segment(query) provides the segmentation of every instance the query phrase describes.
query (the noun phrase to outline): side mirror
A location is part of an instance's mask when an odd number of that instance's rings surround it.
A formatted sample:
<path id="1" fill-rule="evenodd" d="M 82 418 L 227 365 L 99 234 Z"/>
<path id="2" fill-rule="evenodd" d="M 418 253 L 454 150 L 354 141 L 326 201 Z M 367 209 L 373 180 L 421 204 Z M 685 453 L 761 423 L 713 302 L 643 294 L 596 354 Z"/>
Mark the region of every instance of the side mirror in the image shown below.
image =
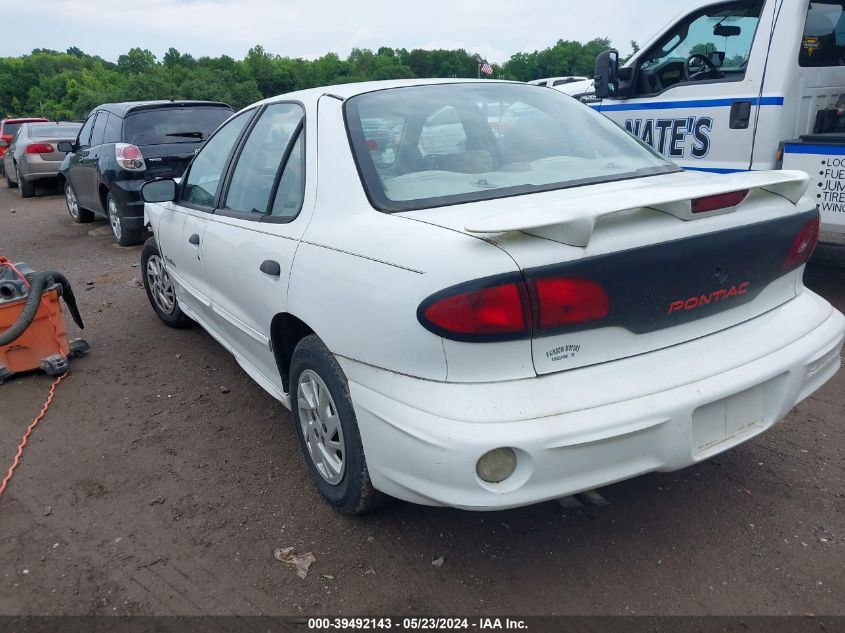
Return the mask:
<path id="1" fill-rule="evenodd" d="M 612 49 L 603 52 L 597 57 L 595 68 L 595 96 L 599 99 L 603 99 L 616 96 L 618 85 L 619 63 L 619 54 L 617 50 Z"/>
<path id="2" fill-rule="evenodd" d="M 57 144 L 57 148 L 59 152 L 69 153 L 74 151 L 74 143 L 67 141 L 61 141 Z"/>
<path id="3" fill-rule="evenodd" d="M 176 196 L 176 192 L 177 188 L 176 183 L 173 179 L 162 179 L 144 183 L 141 188 L 141 197 L 146 202 L 155 203 L 170 202 L 174 200 Z"/>
<path id="4" fill-rule="evenodd" d="M 8 141 L 1 139 L 0 140 L 0 148 L 6 148 L 10 147 L 10 143 Z"/>

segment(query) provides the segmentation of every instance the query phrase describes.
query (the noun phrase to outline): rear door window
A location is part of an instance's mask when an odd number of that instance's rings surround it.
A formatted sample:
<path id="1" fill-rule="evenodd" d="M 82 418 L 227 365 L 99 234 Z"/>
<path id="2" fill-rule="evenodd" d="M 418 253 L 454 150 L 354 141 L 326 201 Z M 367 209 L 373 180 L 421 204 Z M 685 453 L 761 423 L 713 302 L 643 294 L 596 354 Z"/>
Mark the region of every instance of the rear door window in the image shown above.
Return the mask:
<path id="1" fill-rule="evenodd" d="M 106 125 L 108 116 L 108 112 L 100 111 L 98 114 L 93 127 L 90 144 L 93 148 L 104 143 Z"/>
<path id="2" fill-rule="evenodd" d="M 803 67 L 828 67 L 845 65 L 845 0 L 826 0 L 822 2 L 810 2 L 799 52 L 799 65 Z"/>
<path id="3" fill-rule="evenodd" d="M 282 103 L 268 106 L 251 131 L 237 160 L 223 209 L 256 215 L 256 220 L 267 213 L 270 200 L 282 177 L 283 161 L 289 154 L 289 149 L 299 131 L 304 114 L 302 107 L 297 104 Z"/>
<path id="4" fill-rule="evenodd" d="M 92 113 L 81 128 L 77 141 L 77 145 L 80 147 L 89 147 L 90 143 L 91 133 L 94 123 L 96 117 L 96 113 Z"/>
<path id="5" fill-rule="evenodd" d="M 141 146 L 177 143 L 200 143 L 208 139 L 211 135 L 232 113 L 231 109 L 220 107 L 185 107 L 177 108 L 166 107 L 131 112 L 125 119 L 123 129 L 125 142 Z"/>
<path id="6" fill-rule="evenodd" d="M 121 142 L 122 119 L 114 114 L 110 112 L 106 125 L 104 143 L 117 143 Z"/>

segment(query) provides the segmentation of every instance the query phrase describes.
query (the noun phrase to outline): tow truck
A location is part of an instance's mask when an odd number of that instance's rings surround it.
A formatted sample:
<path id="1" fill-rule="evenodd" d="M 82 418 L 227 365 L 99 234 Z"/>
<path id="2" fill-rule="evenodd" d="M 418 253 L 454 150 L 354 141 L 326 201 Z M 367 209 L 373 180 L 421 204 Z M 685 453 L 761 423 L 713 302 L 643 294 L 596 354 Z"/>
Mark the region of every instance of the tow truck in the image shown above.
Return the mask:
<path id="1" fill-rule="evenodd" d="M 776 169 L 799 169 L 811 175 L 810 189 L 820 209 L 824 235 L 840 242 L 845 234 L 845 27 L 845 0 L 740 0 L 716 2 L 712 0 L 699 2 L 672 21 L 622 65 L 617 50 L 601 52 L 596 61 L 595 95 L 589 104 L 685 169 L 719 173 Z"/>

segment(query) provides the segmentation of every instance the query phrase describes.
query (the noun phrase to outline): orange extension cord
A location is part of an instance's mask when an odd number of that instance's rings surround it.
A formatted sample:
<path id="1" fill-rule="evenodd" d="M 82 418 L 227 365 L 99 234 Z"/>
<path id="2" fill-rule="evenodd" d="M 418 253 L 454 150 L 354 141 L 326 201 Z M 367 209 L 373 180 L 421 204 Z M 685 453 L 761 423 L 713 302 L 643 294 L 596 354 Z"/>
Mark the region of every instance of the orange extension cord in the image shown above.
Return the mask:
<path id="1" fill-rule="evenodd" d="M 33 430 L 45 416 L 54 397 L 56 386 L 66 378 L 68 374 L 66 373 L 55 379 L 51 385 L 47 399 L 43 405 L 39 414 L 28 427 L 18 447 L 14 460 L 0 486 L 0 498 L 1 498 L 11 479 L 15 470 L 19 464 L 24 448 Z M 17 274 L 29 288 L 30 285 L 23 274 L 10 262 L 4 258 L 0 258 L 0 266 L 7 266 Z M 61 343 L 56 325 L 51 314 L 49 318 L 58 348 L 61 350 Z"/>
<path id="2" fill-rule="evenodd" d="M 47 399 L 41 409 L 40 413 L 28 427 L 18 447 L 14 460 L 0 486 L 0 499 L 8 485 L 19 462 L 29 437 L 36 426 L 45 416 L 49 407 L 53 400 L 56 386 L 69 375 L 67 373 L 56 378 L 51 385 Z"/>

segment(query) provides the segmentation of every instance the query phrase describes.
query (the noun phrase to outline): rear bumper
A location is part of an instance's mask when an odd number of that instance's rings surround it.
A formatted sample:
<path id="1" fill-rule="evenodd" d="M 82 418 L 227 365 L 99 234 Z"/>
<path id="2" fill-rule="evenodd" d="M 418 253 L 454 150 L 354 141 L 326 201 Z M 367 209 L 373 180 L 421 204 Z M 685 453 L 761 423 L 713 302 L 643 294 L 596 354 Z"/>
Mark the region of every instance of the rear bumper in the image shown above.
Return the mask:
<path id="1" fill-rule="evenodd" d="M 821 298 L 806 290 L 793 301 L 755 319 L 716 334 L 670 348 L 606 364 L 523 380 L 481 384 L 436 383 L 403 376 L 346 359 L 339 359 L 347 375 L 373 486 L 390 495 L 421 504 L 489 510 L 522 506 L 580 492 L 653 471 L 669 471 L 683 468 L 730 448 L 766 430 L 838 371 L 845 327 L 845 318 Z M 500 484 L 485 483 L 476 476 L 475 463 L 485 452 L 500 447 L 514 448 L 518 462 L 515 474 Z"/>
<path id="2" fill-rule="evenodd" d="M 29 182 L 44 179 L 58 177 L 62 160 L 53 161 L 44 159 L 37 155 L 26 155 L 25 160 L 19 161 L 19 168 L 22 178 Z"/>

